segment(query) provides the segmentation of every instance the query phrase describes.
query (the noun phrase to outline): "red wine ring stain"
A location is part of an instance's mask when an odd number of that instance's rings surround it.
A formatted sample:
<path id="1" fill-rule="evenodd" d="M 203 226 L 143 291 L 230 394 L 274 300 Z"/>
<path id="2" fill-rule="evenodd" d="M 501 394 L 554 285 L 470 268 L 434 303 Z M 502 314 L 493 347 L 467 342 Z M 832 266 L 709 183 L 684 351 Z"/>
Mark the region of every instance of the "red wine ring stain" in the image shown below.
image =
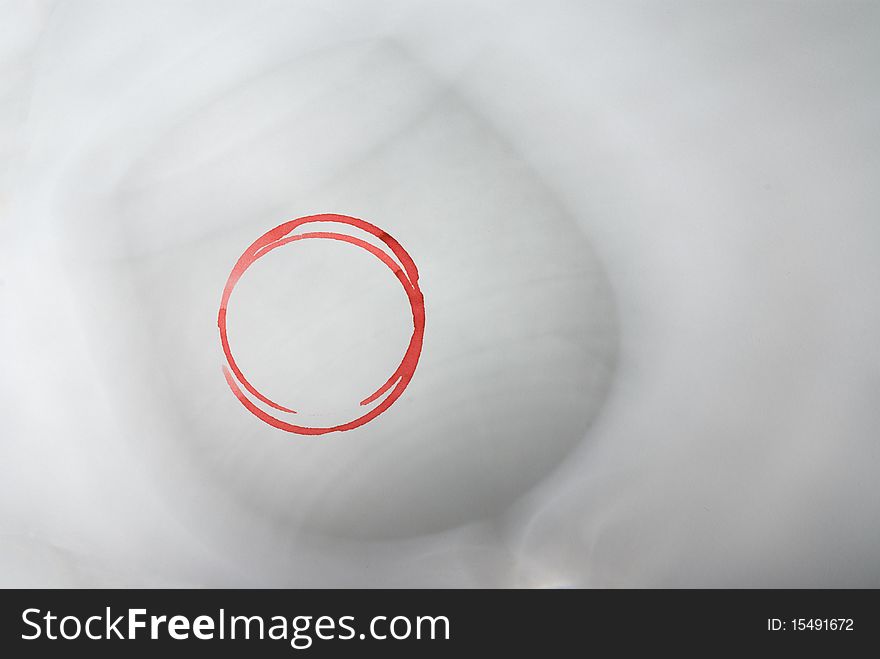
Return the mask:
<path id="1" fill-rule="evenodd" d="M 230 389 L 246 409 L 269 425 L 288 432 L 306 435 L 319 435 L 337 431 L 347 431 L 366 424 L 387 410 L 402 394 L 413 377 L 422 349 L 425 324 L 424 299 L 418 283 L 418 272 L 414 262 L 400 243 L 378 227 L 359 219 L 339 214 L 320 214 L 300 218 L 284 223 L 264 234 L 248 247 L 235 264 L 224 287 L 219 311 L 218 322 L 222 347 L 227 363 L 222 369 Z M 271 251 L 289 243 L 308 239 L 328 239 L 350 243 L 371 253 L 389 268 L 401 284 L 410 302 L 413 321 L 413 332 L 405 354 L 396 369 L 383 385 L 359 404 L 365 407 L 382 399 L 374 408 L 353 420 L 335 426 L 314 427 L 291 424 L 264 410 L 248 397 L 248 393 L 267 407 L 290 414 L 297 414 L 294 410 L 278 404 L 259 392 L 247 379 L 234 359 L 227 336 L 227 307 L 232 292 L 245 271 L 256 261 Z M 295 230 L 304 225 L 316 222 L 346 224 L 371 234 L 387 246 L 391 254 L 364 239 L 343 233 L 320 231 L 293 234 Z"/>

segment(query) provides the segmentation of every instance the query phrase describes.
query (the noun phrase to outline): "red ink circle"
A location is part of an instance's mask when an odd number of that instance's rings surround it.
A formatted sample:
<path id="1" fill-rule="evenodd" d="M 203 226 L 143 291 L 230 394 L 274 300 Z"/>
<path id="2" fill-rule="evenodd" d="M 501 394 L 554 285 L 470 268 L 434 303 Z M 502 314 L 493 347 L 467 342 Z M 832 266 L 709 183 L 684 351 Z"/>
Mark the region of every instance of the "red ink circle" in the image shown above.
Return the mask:
<path id="1" fill-rule="evenodd" d="M 351 430 L 367 423 L 387 410 L 401 395 L 413 377 L 422 349 L 425 324 L 424 299 L 418 283 L 418 272 L 414 262 L 404 248 L 385 231 L 363 220 L 339 214 L 320 214 L 299 218 L 282 224 L 264 234 L 248 247 L 235 264 L 224 287 L 218 318 L 221 343 L 227 363 L 222 369 L 230 389 L 247 410 L 269 425 L 288 432 L 305 435 L 319 435 L 331 432 Z M 263 410 L 246 395 L 245 391 L 267 406 L 283 412 L 295 414 L 294 410 L 280 405 L 259 392 L 246 378 L 234 359 L 227 336 L 227 309 L 230 296 L 244 272 L 257 260 L 271 251 L 288 243 L 307 239 L 327 239 L 340 241 L 355 245 L 374 255 L 391 270 L 403 287 L 411 306 L 413 322 L 413 332 L 407 349 L 399 365 L 386 382 L 372 394 L 359 403 L 365 407 L 387 395 L 378 405 L 363 415 L 343 424 L 326 427 L 311 427 L 288 423 Z M 292 234 L 299 227 L 314 222 L 329 222 L 353 226 L 375 236 L 390 249 L 391 254 L 365 240 L 347 234 L 323 231 Z"/>

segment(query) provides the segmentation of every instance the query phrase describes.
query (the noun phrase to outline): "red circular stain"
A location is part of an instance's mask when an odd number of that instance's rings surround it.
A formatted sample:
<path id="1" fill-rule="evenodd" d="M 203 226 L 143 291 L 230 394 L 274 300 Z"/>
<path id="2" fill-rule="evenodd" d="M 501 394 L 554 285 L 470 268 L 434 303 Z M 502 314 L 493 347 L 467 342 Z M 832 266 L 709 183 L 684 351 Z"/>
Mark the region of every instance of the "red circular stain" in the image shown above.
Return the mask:
<path id="1" fill-rule="evenodd" d="M 413 377 L 422 350 L 425 322 L 424 299 L 418 283 L 418 272 L 414 262 L 404 248 L 385 231 L 363 220 L 339 214 L 319 214 L 288 221 L 265 233 L 247 248 L 235 264 L 224 287 L 218 318 L 221 343 L 228 364 L 222 368 L 228 385 L 240 402 L 254 415 L 271 426 L 289 432 L 305 435 L 318 435 L 336 431 L 346 431 L 364 425 L 384 412 L 399 398 Z M 315 427 L 296 425 L 282 420 L 263 410 L 246 395 L 245 391 L 267 406 L 279 411 L 294 414 L 294 410 L 280 405 L 259 392 L 246 378 L 234 359 L 227 336 L 227 308 L 230 297 L 241 276 L 256 261 L 271 251 L 289 243 L 307 239 L 326 239 L 346 242 L 362 248 L 375 256 L 390 269 L 402 285 L 411 305 L 413 321 L 413 332 L 407 349 L 399 365 L 385 383 L 361 402 L 360 406 L 368 406 L 388 394 L 375 408 L 348 422 L 330 427 Z M 329 222 L 353 226 L 375 236 L 390 249 L 391 254 L 365 240 L 343 233 L 320 231 L 292 234 L 298 227 L 314 222 Z"/>

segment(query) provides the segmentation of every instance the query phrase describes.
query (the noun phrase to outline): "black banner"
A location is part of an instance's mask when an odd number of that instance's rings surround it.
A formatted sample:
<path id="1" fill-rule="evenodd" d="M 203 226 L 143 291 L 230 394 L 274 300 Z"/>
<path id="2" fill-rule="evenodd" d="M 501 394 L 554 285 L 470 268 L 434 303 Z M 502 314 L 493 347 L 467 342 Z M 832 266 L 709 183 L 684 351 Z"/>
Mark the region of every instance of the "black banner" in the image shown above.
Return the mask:
<path id="1" fill-rule="evenodd" d="M 6 656 L 61 656 L 65 652 L 87 652 L 89 656 L 190 656 L 193 652 L 238 651 L 247 656 L 335 656 L 365 652 L 394 656 L 448 656 L 457 652 L 514 652 L 518 655 L 551 651 L 581 653 L 609 650 L 675 652 L 686 648 L 712 652 L 722 648 L 826 648 L 832 651 L 872 647 L 878 639 L 877 591 L 869 590 L 424 590 L 6 590 L 1 593 L 2 649 Z"/>

